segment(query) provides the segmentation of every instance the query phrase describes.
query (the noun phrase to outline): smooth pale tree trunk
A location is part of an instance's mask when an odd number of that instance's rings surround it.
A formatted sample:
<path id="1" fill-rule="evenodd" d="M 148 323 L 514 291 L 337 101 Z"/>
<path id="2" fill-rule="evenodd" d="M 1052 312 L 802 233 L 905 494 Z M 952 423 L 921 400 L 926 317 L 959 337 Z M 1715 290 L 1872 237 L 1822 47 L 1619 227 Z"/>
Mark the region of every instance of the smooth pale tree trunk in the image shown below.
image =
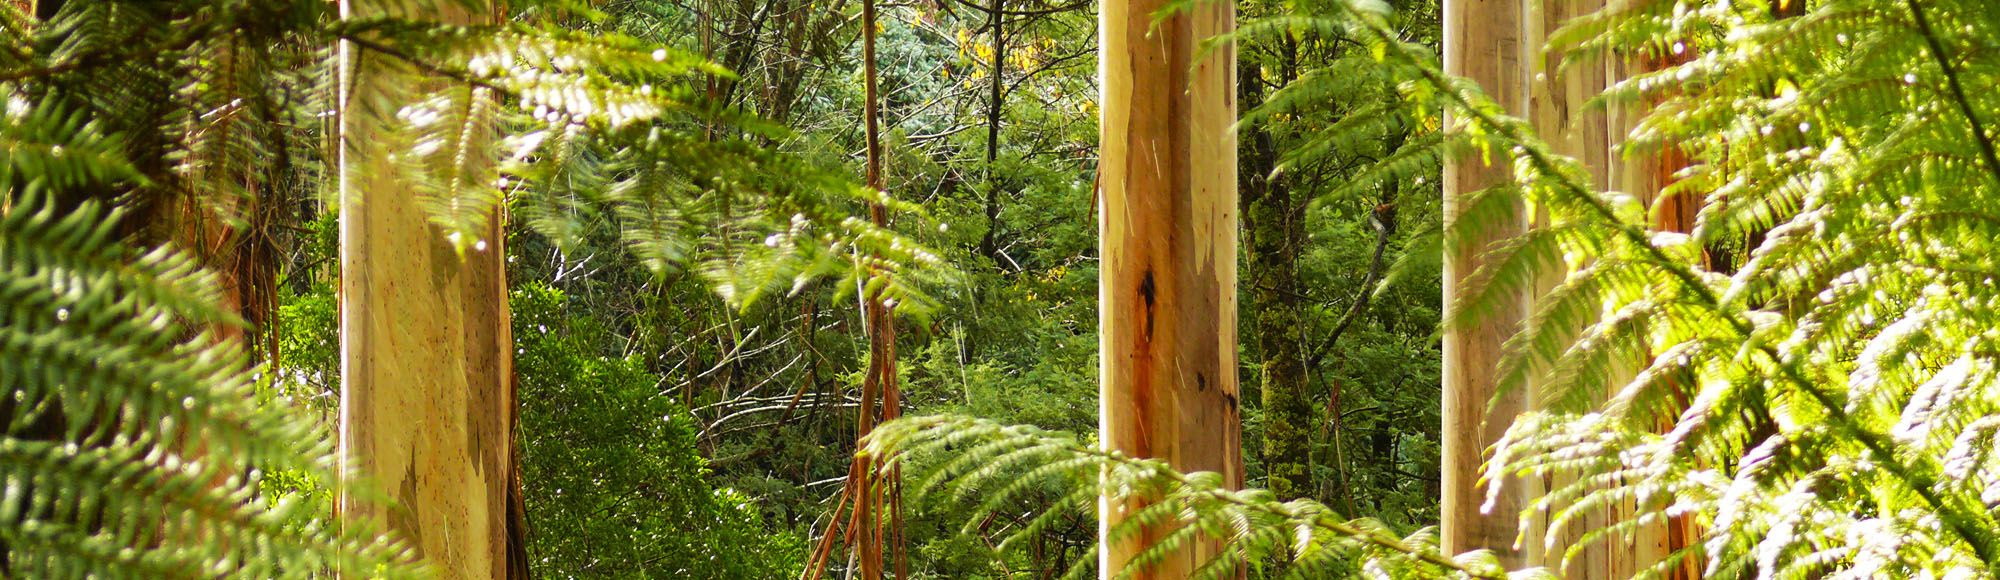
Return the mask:
<path id="1" fill-rule="evenodd" d="M 340 312 L 342 378 L 339 452 L 344 469 L 367 476 L 394 504 L 383 508 L 343 490 L 339 508 L 346 521 L 382 516 L 392 530 L 408 540 L 446 578 L 509 578 L 525 572 L 512 500 L 515 407 L 501 218 L 492 216 L 481 239 L 462 255 L 418 205 L 418 193 L 390 163 L 381 133 L 396 111 L 420 96 L 421 89 L 443 88 L 444 81 L 419 75 L 392 58 L 341 43 Z M 390 15 L 378 1 L 346 0 L 340 4 L 343 19 Z M 436 12 L 394 15 L 454 23 L 474 23 L 476 16 L 439 3 Z"/>
<path id="2" fill-rule="evenodd" d="M 1100 144 L 1100 437 L 1105 448 L 1134 456 L 1160 458 L 1181 471 L 1218 471 L 1229 485 L 1240 486 L 1243 479 L 1237 379 L 1237 140 L 1229 128 L 1236 116 L 1234 45 L 1221 45 L 1198 60 L 1199 41 L 1232 30 L 1234 9 L 1229 2 L 1204 2 L 1155 24 L 1155 16 L 1167 0 L 1106 0 L 1100 10 L 1101 139 Z M 1130 572 L 1136 578 L 1181 578 L 1215 552 L 1215 544 L 1200 540 L 1148 569 L 1125 569 L 1141 549 L 1172 531 L 1165 528 L 1146 529 L 1114 544 L 1107 534 L 1143 504 L 1106 498 L 1100 502 L 1100 574 L 1107 578 Z"/>
<path id="3" fill-rule="evenodd" d="M 1504 343 L 1525 316 L 1528 302 L 1524 295 L 1517 300 L 1500 300 L 1476 326 L 1447 328 L 1443 338 L 1443 379 L 1441 485 L 1442 546 L 1448 554 L 1478 549 L 1492 549 L 1510 569 L 1525 563 L 1524 554 L 1514 548 L 1518 515 L 1530 490 L 1515 484 L 1484 514 L 1485 489 L 1479 481 L 1484 451 L 1502 435 L 1530 397 L 1518 390 L 1496 401 L 1495 376 Z M 1527 107 L 1523 33 L 1523 0 L 1445 0 L 1442 14 L 1445 70 L 1476 81 L 1513 115 L 1522 115 Z M 1485 262 L 1484 250 L 1489 243 L 1520 235 L 1528 220 L 1523 212 L 1505 223 L 1479 224 L 1480 235 L 1469 244 L 1447 249 L 1443 275 L 1443 302 L 1450 306 L 1472 289 L 1468 281 Z M 1447 224 L 1456 220 L 1465 195 L 1511 180 L 1506 152 L 1494 152 L 1489 164 L 1477 154 L 1447 160 L 1443 169 L 1443 212 Z M 1447 112 L 1447 127 L 1460 122 Z"/>

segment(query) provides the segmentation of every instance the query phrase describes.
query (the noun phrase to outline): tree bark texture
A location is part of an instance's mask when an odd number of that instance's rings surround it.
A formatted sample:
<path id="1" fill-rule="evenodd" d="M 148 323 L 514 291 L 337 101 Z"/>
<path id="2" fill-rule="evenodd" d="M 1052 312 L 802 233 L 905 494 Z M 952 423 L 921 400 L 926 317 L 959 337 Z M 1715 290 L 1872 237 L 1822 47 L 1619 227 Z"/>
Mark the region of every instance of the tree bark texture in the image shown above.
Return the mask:
<path id="1" fill-rule="evenodd" d="M 1100 73 L 1103 115 L 1100 126 L 1100 439 L 1106 449 L 1141 457 L 1161 458 L 1180 471 L 1218 471 L 1229 485 L 1242 485 L 1242 469 L 1237 374 L 1237 142 L 1229 127 L 1236 118 L 1234 44 L 1220 46 L 1197 61 L 1199 41 L 1232 30 L 1234 10 L 1229 2 L 1202 3 L 1156 23 L 1154 16 L 1166 0 L 1106 0 L 1100 10 Z M 1148 569 L 1126 570 L 1139 550 L 1171 532 L 1165 526 L 1142 530 L 1114 544 L 1107 534 L 1144 503 L 1107 497 L 1100 500 L 1100 573 L 1102 577 L 1179 578 L 1216 552 L 1214 543 L 1200 539 Z"/>
<path id="2" fill-rule="evenodd" d="M 447 81 L 420 75 L 392 58 L 343 42 L 340 48 L 340 313 L 341 359 L 340 454 L 343 470 L 367 475 L 393 504 L 378 508 L 343 486 L 338 508 L 345 519 L 384 517 L 390 529 L 408 540 L 446 578 L 516 578 L 525 575 L 525 552 L 521 549 L 514 453 L 515 398 L 501 216 L 491 216 L 479 241 L 462 255 L 420 208 L 417 192 L 396 169 L 381 136 L 398 111 L 428 90 L 444 88 Z M 343 19 L 391 15 L 453 23 L 474 23 L 486 17 L 443 5 L 426 13 L 392 13 L 384 1 L 346 0 L 340 5 Z"/>
<path id="3" fill-rule="evenodd" d="M 1527 394 L 1518 391 L 1496 400 L 1495 375 L 1505 342 L 1525 316 L 1528 301 L 1524 298 L 1495 306 L 1476 326 L 1447 328 L 1443 336 L 1441 489 L 1442 545 L 1447 554 L 1479 549 L 1492 549 L 1510 569 L 1526 563 L 1525 555 L 1514 548 L 1518 515 L 1527 498 L 1517 484 L 1484 514 L 1485 490 L 1479 480 L 1484 451 L 1498 440 L 1525 405 Z M 1445 0 L 1442 12 L 1445 72 L 1471 78 L 1512 114 L 1524 115 L 1527 103 L 1524 57 L 1530 53 L 1523 41 L 1523 0 Z M 1471 290 L 1471 278 L 1487 262 L 1483 252 L 1489 244 L 1519 235 L 1528 221 L 1521 211 L 1506 223 L 1480 224 L 1478 236 L 1464 244 L 1447 247 L 1443 275 L 1443 302 L 1449 307 Z M 1488 161 L 1476 154 L 1446 160 L 1443 171 L 1443 214 L 1448 225 L 1457 219 L 1465 196 L 1510 180 L 1506 156 L 1498 152 Z M 1463 122 L 1447 112 L 1446 127 Z"/>
<path id="4" fill-rule="evenodd" d="M 1573 474 L 1505 481 L 1510 488 L 1487 513 L 1478 512 L 1485 490 L 1477 485 L 1483 453 L 1522 411 L 1540 407 L 1541 393 L 1534 380 L 1522 391 L 1495 401 L 1491 373 L 1496 368 L 1502 342 L 1516 330 L 1537 296 L 1558 285 L 1567 272 L 1554 267 L 1540 274 L 1531 290 L 1474 327 L 1447 330 L 1445 350 L 1445 418 L 1444 523 L 1447 550 L 1494 549 L 1515 566 L 1561 567 L 1567 578 L 1626 577 L 1659 557 L 1664 528 L 1649 526 L 1590 545 L 1565 567 L 1564 554 L 1586 534 L 1633 516 L 1633 505 L 1611 505 L 1578 519 L 1551 535 L 1549 512 L 1535 514 L 1524 529 L 1516 529 L 1516 513 L 1548 490 L 1576 483 Z M 1523 0 L 1493 2 L 1447 2 L 1446 70 L 1474 78 L 1511 111 L 1529 118 L 1539 135 L 1559 153 L 1575 157 L 1590 169 L 1594 188 L 1652 192 L 1651 170 L 1620 159 L 1617 149 L 1629 128 L 1630 112 L 1587 113 L 1583 103 L 1631 72 L 1620 62 L 1560 68 L 1561 55 L 1541 53 L 1548 34 L 1570 19 L 1601 9 L 1601 0 L 1553 4 Z M 1518 223 L 1489 228 L 1470 251 L 1449 255 L 1446 265 L 1446 303 L 1467 290 L 1466 277 L 1483 265 L 1480 247 L 1546 222 L 1549 216 L 1521 214 Z M 1505 165 L 1484 166 L 1476 158 L 1450 161 L 1445 173 L 1447 220 L 1454 217 L 1458 197 L 1507 180 Z"/>
<path id="5" fill-rule="evenodd" d="M 1269 129 L 1259 124 L 1242 128 L 1247 155 L 1239 179 L 1244 226 L 1249 292 L 1260 369 L 1259 376 L 1263 423 L 1262 449 L 1267 488 L 1281 501 L 1309 496 L 1315 488 L 1311 471 L 1310 441 L 1314 422 L 1314 405 L 1309 396 L 1301 313 L 1298 261 L 1304 240 L 1304 204 L 1295 199 L 1286 177 L 1272 174 L 1279 154 Z M 1250 74 L 1238 79 L 1239 97 L 1244 108 L 1253 108 L 1263 101 L 1263 82 Z"/>
<path id="6" fill-rule="evenodd" d="M 1587 111 L 1584 103 L 1623 77 L 1614 65 L 1561 67 L 1562 53 L 1540 54 L 1549 34 L 1568 20 L 1603 8 L 1603 0 L 1585 0 L 1545 5 L 1529 4 L 1528 18 L 1524 21 L 1528 46 L 1535 56 L 1526 63 L 1533 82 L 1530 92 L 1530 118 L 1538 134 L 1559 153 L 1576 158 L 1590 170 L 1591 186 L 1600 190 L 1610 188 L 1623 170 L 1615 151 L 1626 130 L 1603 112 Z M 1630 505 L 1604 506 L 1574 520 L 1552 537 L 1548 528 L 1554 514 L 1543 509 L 1524 532 L 1524 550 L 1530 563 L 1560 570 L 1574 578 L 1630 577 L 1633 564 L 1644 557 L 1638 546 L 1648 534 L 1645 526 L 1632 537 L 1621 537 L 1586 545 L 1572 562 L 1563 562 L 1566 550 L 1582 541 L 1585 534 L 1631 516 Z M 1534 496 L 1577 483 L 1575 474 L 1557 474 L 1520 482 L 1526 495 Z M 1533 293 L 1540 296 L 1560 283 L 1567 272 L 1559 267 L 1540 274 Z M 1546 223 L 1546 214 L 1532 216 L 1537 226 Z M 1540 408 L 1538 400 L 1529 406 Z M 1531 387 L 1530 393 L 1541 394 Z"/>

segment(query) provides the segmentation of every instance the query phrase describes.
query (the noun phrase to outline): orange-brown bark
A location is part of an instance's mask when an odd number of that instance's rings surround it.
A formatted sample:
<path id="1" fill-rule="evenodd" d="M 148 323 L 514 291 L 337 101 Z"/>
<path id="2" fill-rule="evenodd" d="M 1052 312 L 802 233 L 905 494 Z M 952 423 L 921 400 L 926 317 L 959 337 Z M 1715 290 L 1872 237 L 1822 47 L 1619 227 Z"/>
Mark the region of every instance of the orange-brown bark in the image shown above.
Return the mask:
<path id="1" fill-rule="evenodd" d="M 1204 3 L 1155 23 L 1155 14 L 1169 3 L 1162 0 L 1106 0 L 1100 14 L 1103 118 L 1100 127 L 1100 438 L 1105 448 L 1134 456 L 1160 458 L 1181 471 L 1218 471 L 1230 486 L 1243 484 L 1237 376 L 1237 140 L 1230 128 L 1236 117 L 1234 45 L 1224 45 L 1197 59 L 1200 41 L 1233 29 L 1233 6 L 1227 2 Z M 1109 542 L 1107 532 L 1144 504 L 1142 500 L 1100 502 L 1100 574 L 1108 578 L 1127 572 L 1138 578 L 1181 578 L 1214 553 L 1214 543 L 1199 541 L 1148 569 L 1127 570 L 1133 556 L 1172 529 L 1147 529 L 1118 542 Z"/>

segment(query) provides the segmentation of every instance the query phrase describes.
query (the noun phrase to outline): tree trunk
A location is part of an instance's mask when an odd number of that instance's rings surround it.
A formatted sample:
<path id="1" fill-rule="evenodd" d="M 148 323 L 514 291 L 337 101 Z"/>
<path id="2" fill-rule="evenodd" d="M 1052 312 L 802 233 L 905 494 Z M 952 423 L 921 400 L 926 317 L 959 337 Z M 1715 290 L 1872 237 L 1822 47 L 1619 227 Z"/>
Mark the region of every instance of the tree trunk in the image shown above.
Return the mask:
<path id="1" fill-rule="evenodd" d="M 1560 66 L 1561 52 L 1540 56 L 1548 35 L 1569 19 L 1594 12 L 1603 6 L 1602 0 L 1581 0 L 1550 5 L 1525 3 L 1524 32 L 1528 49 L 1537 54 L 1526 64 L 1529 77 L 1536 79 L 1528 91 L 1529 115 L 1538 135 L 1559 153 L 1576 158 L 1590 170 L 1593 188 L 1606 189 L 1617 168 L 1613 148 L 1622 138 L 1622 131 L 1613 130 L 1604 112 L 1588 111 L 1585 102 L 1608 88 L 1613 72 L 1601 67 L 1578 66 L 1565 69 Z M 1584 535 L 1623 517 L 1617 508 L 1604 507 L 1569 522 L 1553 542 L 1546 541 L 1551 513 L 1539 512 L 1524 532 L 1523 556 L 1525 563 L 1555 569 L 1562 565 L 1566 550 L 1582 541 Z M 1587 544 L 1572 563 L 1560 569 L 1575 578 L 1630 577 L 1631 552 L 1614 540 Z M 1562 473 L 1518 482 L 1522 491 L 1516 497 L 1532 498 L 1576 482 L 1576 474 Z M 1559 266 L 1540 273 L 1533 287 L 1534 296 L 1542 295 L 1559 284 L 1567 272 Z M 1530 217 L 1537 226 L 1546 223 L 1546 213 Z M 1528 402 L 1530 407 L 1540 407 L 1535 401 Z M 1538 393 L 1531 385 L 1529 393 Z"/>
<path id="2" fill-rule="evenodd" d="M 1531 118 L 1539 135 L 1559 153 L 1577 158 L 1590 170 L 1594 188 L 1630 192 L 1646 200 L 1656 218 L 1651 227 L 1665 231 L 1690 232 L 1698 205 L 1694 199 L 1660 199 L 1659 192 L 1672 181 L 1672 175 L 1686 165 L 1685 156 L 1674 150 L 1621 158 L 1619 148 L 1647 106 L 1617 107 L 1608 112 L 1586 111 L 1585 102 L 1620 80 L 1685 61 L 1687 53 L 1680 57 L 1633 59 L 1614 55 L 1598 66 L 1559 67 L 1562 53 L 1553 53 L 1530 63 L 1535 82 L 1530 90 Z M 1625 578 L 1645 570 L 1696 539 L 1686 515 L 1640 524 L 1626 533 L 1585 546 L 1576 559 L 1561 570 L 1571 578 Z M 1530 564 L 1559 567 L 1567 549 L 1583 541 L 1586 534 L 1635 517 L 1637 506 L 1628 498 L 1571 521 L 1553 543 L 1543 544 L 1549 514 L 1540 514 L 1525 537 L 1530 541 L 1524 546 Z M 1584 1 L 1542 6 L 1525 18 L 1528 47 L 1541 48 L 1549 33 L 1570 20 L 1604 8 L 1603 0 Z M 1525 482 L 1524 494 L 1575 484 L 1576 474 L 1559 474 L 1537 481 Z M 1686 559 L 1681 567 L 1668 571 L 1667 578 L 1698 577 L 1699 559 Z M 1536 284 L 1537 294 L 1558 284 L 1565 271 L 1544 272 Z M 1623 378 L 1629 378 L 1646 359 L 1634 360 Z M 1617 388 L 1617 380 L 1600 387 L 1608 391 Z M 1539 224 L 1547 216 L 1534 216 Z"/>
<path id="3" fill-rule="evenodd" d="M 1197 62 L 1198 42 L 1233 29 L 1233 7 L 1229 2 L 1204 3 L 1155 23 L 1154 14 L 1169 3 L 1165 0 L 1107 0 L 1100 9 L 1102 92 L 1100 195 L 1100 437 L 1106 449 L 1141 457 L 1161 458 L 1180 471 L 1218 471 L 1231 486 L 1242 485 L 1236 349 L 1237 144 L 1230 127 L 1235 118 L 1235 52 L 1233 44 L 1222 45 Z M 1114 543 L 1108 533 L 1144 504 L 1141 500 L 1114 501 L 1108 497 L 1100 502 L 1100 573 L 1103 577 L 1180 578 L 1215 553 L 1215 544 L 1200 540 L 1147 569 L 1127 570 L 1132 557 L 1171 531 L 1164 526 L 1145 529 Z"/>
<path id="4" fill-rule="evenodd" d="M 858 456 L 852 459 L 842 498 L 832 520 L 801 577 L 805 579 L 817 579 L 825 572 L 836 537 L 848 539 L 853 570 L 864 580 L 876 580 L 885 577 L 885 554 L 897 578 L 909 578 L 901 512 L 900 470 L 882 471 L 880 462 Z M 900 416 L 900 394 L 895 357 L 896 331 L 892 308 L 879 294 L 866 296 L 863 313 L 869 348 L 868 368 L 861 390 L 856 437 L 865 439 L 877 423 L 878 403 L 881 421 L 892 420 Z M 875 0 L 863 0 L 864 131 L 866 144 L 865 177 L 868 187 L 883 192 L 885 185 L 879 118 L 879 91 L 876 61 L 876 29 L 877 13 Z M 878 227 L 887 227 L 886 207 L 878 203 L 870 205 L 871 220 Z M 852 506 L 846 517 L 848 534 L 840 536 L 842 509 Z"/>
<path id="5" fill-rule="evenodd" d="M 1645 201 L 1652 215 L 1651 228 L 1659 231 L 1692 232 L 1700 207 L 1700 199 L 1682 196 L 1669 198 L 1662 197 L 1663 190 L 1674 182 L 1674 175 L 1689 164 L 1686 155 L 1678 149 L 1670 147 L 1650 154 L 1629 156 L 1612 165 L 1620 171 L 1612 188 L 1635 194 Z M 1630 563 L 1612 567 L 1612 571 L 1629 575 L 1655 565 L 1676 552 L 1700 541 L 1698 528 L 1688 513 L 1640 525 L 1633 535 Z M 1669 51 L 1616 63 L 1619 67 L 1634 67 L 1633 73 L 1653 72 L 1688 62 L 1695 52 L 1684 46 L 1678 54 Z M 1703 563 L 1700 558 L 1685 558 L 1679 565 L 1664 571 L 1663 579 L 1682 580 L 1701 577 Z M 1631 130 L 1650 104 L 1628 106 L 1622 113 L 1626 116 L 1614 124 L 1620 140 Z M 1621 505 L 1627 518 L 1632 516 L 1638 507 L 1629 499 Z M 1679 389 L 1679 407 L 1684 409 L 1691 394 L 1685 389 Z M 1673 426 L 1671 421 L 1655 426 L 1661 432 L 1671 430 Z M 1632 364 L 1643 365 L 1652 357 L 1648 355 Z M 1802 6 L 1802 2 L 1773 7 Z M 1671 498 L 1658 498 L 1653 501 L 1671 501 Z"/>
<path id="6" fill-rule="evenodd" d="M 525 576 L 525 554 L 521 545 L 513 455 L 514 395 L 501 218 L 492 216 L 479 243 L 463 256 L 426 218 L 413 187 L 399 175 L 377 137 L 396 108 L 413 101 L 422 90 L 444 87 L 444 81 L 419 75 L 389 57 L 341 43 L 340 318 L 342 349 L 340 452 L 343 470 L 366 474 L 395 504 L 379 509 L 343 488 L 338 509 L 348 521 L 385 514 L 388 527 L 406 539 L 447 578 L 509 578 Z M 399 15 L 457 23 L 475 23 L 475 14 L 441 6 L 431 13 Z M 385 16 L 374 3 L 350 0 L 341 4 L 344 19 Z"/>
<path id="7" fill-rule="evenodd" d="M 981 253 L 993 261 L 997 267 L 1002 267 L 1002 258 L 999 253 L 998 240 L 1001 184 L 995 169 L 999 149 L 1000 127 L 1004 109 L 1004 76 L 1006 52 L 1006 42 L 1004 34 L 1004 5 L 1002 0 L 992 0 L 989 16 L 993 60 L 991 69 L 989 107 L 987 114 L 986 186 L 985 215 L 988 228 L 982 237 L 979 248 Z"/>
<path id="8" fill-rule="evenodd" d="M 1244 127 L 1246 159 L 1239 177 L 1251 300 L 1251 308 L 1260 365 L 1260 386 L 1264 423 L 1262 442 L 1267 488 L 1281 501 L 1307 496 L 1315 489 L 1311 474 L 1310 440 L 1315 412 L 1309 397 L 1302 322 L 1300 318 L 1298 259 L 1304 240 L 1303 205 L 1294 200 L 1287 178 L 1274 175 L 1278 152 L 1269 129 L 1260 124 Z M 1245 108 L 1253 108 L 1262 102 L 1264 89 L 1262 80 L 1247 74 L 1238 79 L 1239 98 Z M 1288 83 L 1291 79 L 1287 69 L 1276 82 Z"/>
<path id="9" fill-rule="evenodd" d="M 1489 512 L 1481 513 L 1485 492 L 1479 482 L 1483 451 L 1500 438 L 1529 397 L 1518 391 L 1496 400 L 1494 374 L 1504 343 L 1525 316 L 1527 299 L 1497 305 L 1477 326 L 1447 328 L 1443 338 L 1443 411 L 1441 483 L 1442 548 L 1448 553 L 1491 548 L 1510 569 L 1523 564 L 1523 555 L 1513 548 L 1517 530 L 1516 517 L 1525 503 L 1519 486 L 1498 500 Z M 1511 114 L 1521 116 L 1526 108 L 1522 37 L 1522 0 L 1445 0 L 1443 11 L 1445 72 L 1475 80 Z M 1513 237 L 1522 232 L 1527 217 L 1518 214 L 1506 223 L 1479 224 L 1479 237 L 1446 249 L 1443 277 L 1443 301 L 1448 307 L 1471 290 L 1469 279 L 1486 262 L 1483 252 L 1489 243 Z M 1508 181 L 1508 161 L 1500 154 L 1488 165 L 1476 154 L 1446 161 L 1443 171 L 1444 219 L 1451 224 L 1460 212 L 1463 196 Z M 1446 126 L 1463 121 L 1447 113 Z"/>

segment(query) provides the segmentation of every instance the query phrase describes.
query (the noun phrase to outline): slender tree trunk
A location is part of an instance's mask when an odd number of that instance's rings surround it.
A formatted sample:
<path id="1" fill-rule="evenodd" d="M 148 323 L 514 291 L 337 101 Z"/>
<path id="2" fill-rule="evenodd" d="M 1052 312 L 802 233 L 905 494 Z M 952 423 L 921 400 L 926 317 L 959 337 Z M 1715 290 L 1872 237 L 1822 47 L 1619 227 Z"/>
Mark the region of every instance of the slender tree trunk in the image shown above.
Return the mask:
<path id="1" fill-rule="evenodd" d="M 1278 154 L 1270 129 L 1260 124 L 1243 129 L 1248 138 L 1244 166 L 1239 178 L 1251 301 L 1251 308 L 1260 362 L 1261 403 L 1264 415 L 1263 452 L 1267 487 L 1280 501 L 1309 496 L 1314 488 L 1311 469 L 1310 442 L 1315 411 L 1308 395 L 1303 330 L 1300 318 L 1298 259 L 1304 241 L 1303 207 L 1293 197 L 1287 178 L 1273 174 Z M 1238 78 L 1238 93 L 1244 108 L 1255 108 L 1264 99 L 1263 81 L 1252 74 Z M 1281 71 L 1280 83 L 1290 82 L 1289 75 Z"/>
<path id="2" fill-rule="evenodd" d="M 1218 471 L 1230 486 L 1242 485 L 1236 348 L 1237 144 L 1230 126 L 1235 118 L 1235 49 L 1225 44 L 1196 61 L 1199 41 L 1232 30 L 1234 10 L 1230 2 L 1199 3 L 1186 11 L 1156 22 L 1155 15 L 1167 0 L 1106 0 L 1100 11 L 1101 122 L 1100 195 L 1100 436 L 1105 448 L 1134 456 L 1160 458 L 1181 471 Z M 1143 501 L 1106 498 L 1100 502 L 1100 573 L 1103 577 L 1180 578 L 1214 553 L 1217 545 L 1200 540 L 1146 569 L 1127 570 L 1134 555 L 1172 530 L 1154 526 L 1113 543 L 1108 533 L 1143 505 Z"/>
<path id="3" fill-rule="evenodd" d="M 864 580 L 885 578 L 885 557 L 897 578 L 909 578 L 901 509 L 900 470 L 882 471 L 880 462 L 858 457 L 852 460 L 841 503 L 804 573 L 801 578 L 819 578 L 824 573 L 834 542 L 840 534 L 844 507 L 853 506 L 846 514 L 851 567 Z M 877 423 L 877 404 L 883 421 L 900 417 L 900 396 L 895 357 L 896 330 L 891 306 L 879 295 L 866 295 L 863 312 L 869 347 L 868 369 L 863 382 L 857 422 L 857 438 L 865 438 Z M 885 188 L 879 118 L 879 91 L 876 61 L 876 33 L 877 13 L 875 0 L 863 0 L 864 127 L 866 144 L 865 176 L 868 187 L 883 192 Z M 876 226 L 887 226 L 886 206 L 870 204 L 871 219 Z"/>
<path id="4" fill-rule="evenodd" d="M 894 377 L 894 352 L 895 330 L 892 315 L 880 296 L 869 296 L 865 308 L 869 346 L 869 376 L 864 382 L 858 437 L 866 437 L 875 423 L 874 398 L 879 397 L 885 409 L 891 406 Z M 893 483 L 882 476 L 875 462 L 857 462 L 856 477 L 850 477 L 858 497 L 862 498 L 855 511 L 856 545 L 852 547 L 861 553 L 860 571 L 862 580 L 883 579 L 884 535 L 881 517 L 884 487 Z M 876 31 L 878 20 L 876 0 L 863 0 L 864 123 L 866 147 L 865 178 L 868 186 L 877 191 L 884 191 L 883 163 L 879 130 L 879 96 Z M 881 204 L 871 204 L 871 220 L 878 226 L 886 226 L 886 210 Z M 884 419 L 899 415 L 898 411 L 884 411 Z"/>
<path id="5" fill-rule="evenodd" d="M 1494 376 L 1504 343 L 1526 314 L 1526 299 L 1497 305 L 1476 327 L 1446 329 L 1443 339 L 1443 415 L 1441 473 L 1442 548 L 1449 554 L 1478 549 L 1493 549 L 1511 569 L 1523 563 L 1522 555 L 1513 548 L 1517 531 L 1516 516 L 1525 504 L 1518 485 L 1482 514 L 1485 491 L 1479 481 L 1484 450 L 1500 437 L 1523 407 L 1528 394 L 1518 391 L 1496 400 Z M 1445 0 L 1443 11 L 1444 62 L 1447 73 L 1468 77 L 1480 85 L 1512 114 L 1522 115 L 1526 108 L 1522 37 L 1522 0 Z M 1446 249 L 1443 277 L 1443 301 L 1448 307 L 1470 290 L 1469 279 L 1486 262 L 1483 252 L 1489 243 L 1521 234 L 1527 217 L 1518 214 L 1505 223 L 1479 224 L 1481 236 Z M 1500 155 L 1487 164 L 1477 155 L 1447 160 L 1443 172 L 1444 218 L 1449 224 L 1458 218 L 1464 196 L 1508 180 L 1508 162 Z M 1447 115 L 1447 126 L 1462 121 Z"/>
<path id="6" fill-rule="evenodd" d="M 1003 0 L 992 0 L 989 16 L 993 60 L 991 69 L 989 107 L 987 115 L 986 190 L 985 209 L 987 228 L 980 243 L 980 251 L 999 266 L 1002 260 L 998 247 L 1001 184 L 995 168 L 999 149 L 1000 127 L 1004 109 L 1004 76 L 1006 53 L 1006 42 L 1004 32 L 1005 17 Z"/>
<path id="7" fill-rule="evenodd" d="M 784 52 L 776 64 L 779 74 L 772 82 L 775 86 L 774 95 L 768 108 L 770 119 L 781 124 L 790 123 L 790 114 L 797 98 L 797 90 L 803 79 L 802 71 L 805 58 L 805 43 L 810 21 L 808 17 L 812 4 L 809 0 L 792 0 L 786 4 L 787 8 L 780 26 Z"/>
<path id="8" fill-rule="evenodd" d="M 347 520 L 385 514 L 390 528 L 410 541 L 447 578 L 515 578 L 525 573 L 515 492 L 513 428 L 515 415 L 501 217 L 492 217 L 479 244 L 462 256 L 420 210 L 416 192 L 394 168 L 377 137 L 396 108 L 418 96 L 411 90 L 446 87 L 440 79 L 422 77 L 388 57 L 345 43 L 340 47 L 341 78 L 340 219 L 340 323 L 342 346 L 340 453 L 343 470 L 367 474 L 395 504 L 384 511 L 342 490 L 339 509 Z M 433 13 L 400 15 L 444 22 L 473 23 L 479 15 L 441 6 Z M 379 3 L 349 0 L 341 5 L 343 19 L 383 16 Z"/>

